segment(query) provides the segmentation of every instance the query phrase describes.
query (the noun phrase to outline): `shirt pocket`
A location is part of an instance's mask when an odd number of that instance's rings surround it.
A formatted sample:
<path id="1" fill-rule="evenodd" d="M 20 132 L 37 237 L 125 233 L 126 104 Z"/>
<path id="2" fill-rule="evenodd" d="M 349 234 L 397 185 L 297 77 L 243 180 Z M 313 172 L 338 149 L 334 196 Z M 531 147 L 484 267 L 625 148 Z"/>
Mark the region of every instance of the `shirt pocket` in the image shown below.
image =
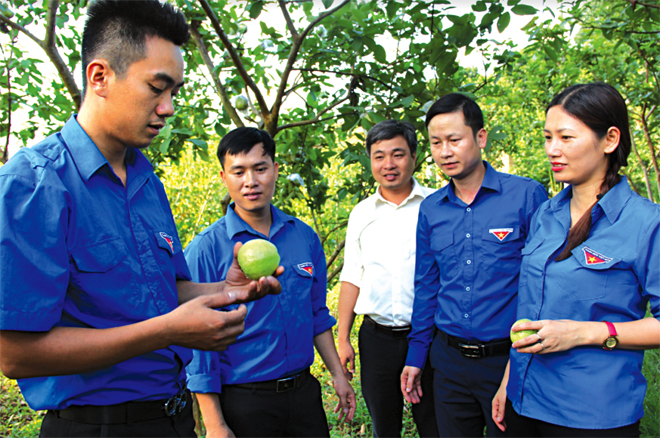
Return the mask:
<path id="1" fill-rule="evenodd" d="M 71 256 L 77 268 L 80 272 L 93 273 L 104 273 L 109 271 L 126 258 L 127 254 L 124 244 L 118 236 L 113 238 L 109 238 L 100 242 L 80 248 L 76 248 L 71 251 Z"/>
<path id="2" fill-rule="evenodd" d="M 571 275 L 567 275 L 560 278 L 559 285 L 564 291 L 572 296 L 574 301 L 590 301 L 604 298 L 607 295 L 608 289 L 612 289 L 614 285 L 612 279 L 616 274 L 616 265 L 621 262 L 621 258 L 615 257 L 607 257 L 587 247 L 584 244 L 577 247 L 572 250 L 572 259 L 579 265 Z"/>
<path id="3" fill-rule="evenodd" d="M 480 270 L 481 270 L 493 279 L 500 278 L 509 278 L 519 272 L 520 267 L 521 251 L 524 245 L 524 241 L 521 237 L 519 226 L 511 226 L 509 227 L 486 227 L 482 232 L 482 245 Z"/>
<path id="4" fill-rule="evenodd" d="M 441 278 L 444 280 L 449 280 L 458 275 L 458 262 L 454 245 L 454 237 L 452 233 L 447 233 L 438 231 L 434 231 L 431 235 L 430 240 L 430 246 L 439 268 Z"/>
<path id="5" fill-rule="evenodd" d="M 544 241 L 544 239 L 540 237 L 534 238 L 526 245 L 521 250 L 521 260 L 519 280 L 519 288 L 526 285 L 528 282 L 529 275 L 536 275 L 538 279 L 542 274 L 544 260 L 539 258 L 535 252 L 540 248 Z"/>

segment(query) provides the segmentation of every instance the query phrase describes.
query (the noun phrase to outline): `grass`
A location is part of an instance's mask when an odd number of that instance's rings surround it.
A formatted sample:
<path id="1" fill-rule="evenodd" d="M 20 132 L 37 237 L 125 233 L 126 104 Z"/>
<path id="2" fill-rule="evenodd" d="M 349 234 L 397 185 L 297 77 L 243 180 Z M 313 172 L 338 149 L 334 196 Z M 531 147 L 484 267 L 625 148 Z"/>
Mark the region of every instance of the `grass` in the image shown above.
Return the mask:
<path id="1" fill-rule="evenodd" d="M 25 402 L 15 381 L 6 378 L 0 374 L 0 437 L 13 438 L 36 437 L 39 433 L 40 424 L 44 413 L 31 410 Z M 333 413 L 337 400 L 330 381 L 330 375 L 317 355 L 312 372 L 321 382 L 325 407 L 332 438 L 352 437 L 369 437 L 373 436 L 370 418 L 361 391 L 359 383 L 359 360 L 356 367 L 356 374 L 352 383 L 356 393 L 357 403 L 356 415 L 351 423 L 338 422 L 338 415 Z M 644 405 L 645 415 L 641 423 L 641 437 L 660 437 L 660 350 L 647 350 L 645 357 L 643 371 L 648 383 L 648 387 Z M 402 436 L 407 437 L 418 437 L 412 418 L 411 412 L 408 408 L 404 414 L 404 420 Z M 338 286 L 328 293 L 328 306 L 335 314 L 337 308 Z M 352 339 L 357 351 L 357 329 L 359 325 L 358 319 L 352 331 Z"/>

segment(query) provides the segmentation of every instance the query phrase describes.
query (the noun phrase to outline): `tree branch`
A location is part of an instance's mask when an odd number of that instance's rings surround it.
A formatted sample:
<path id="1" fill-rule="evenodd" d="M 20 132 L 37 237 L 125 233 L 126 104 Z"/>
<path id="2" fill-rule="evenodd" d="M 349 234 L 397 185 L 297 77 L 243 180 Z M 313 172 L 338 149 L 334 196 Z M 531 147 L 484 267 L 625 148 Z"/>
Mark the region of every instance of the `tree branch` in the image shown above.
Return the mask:
<path id="1" fill-rule="evenodd" d="M 280 83 L 276 97 L 271 112 L 271 117 L 266 122 L 266 130 L 270 133 L 275 133 L 277 128 L 278 120 L 283 98 L 287 85 L 289 76 L 297 59 L 298 53 L 304 40 L 314 26 L 322 20 L 348 4 L 350 0 L 344 0 L 337 6 L 319 15 L 315 20 L 310 23 L 300 35 L 292 36 L 293 43 L 287 60 L 287 64 L 282 74 Z"/>
<path id="2" fill-rule="evenodd" d="M 329 258 L 327 262 L 326 267 L 329 268 L 334 262 L 343 249 L 345 245 L 346 239 L 343 239 L 337 246 L 333 252 L 333 253 Z"/>
<path id="3" fill-rule="evenodd" d="M 219 77 L 215 71 L 215 68 L 211 59 L 210 58 L 208 50 L 199 31 L 199 26 L 201 23 L 197 21 L 193 21 L 190 27 L 190 31 L 194 41 L 215 85 L 215 87 L 225 110 L 231 119 L 237 127 L 243 127 L 244 125 L 240 117 L 232 105 L 224 87 L 221 82 Z"/>
<path id="4" fill-rule="evenodd" d="M 647 191 L 647 197 L 653 202 L 654 202 L 652 189 L 648 173 L 648 168 L 644 162 L 638 151 L 635 140 L 634 135 L 631 129 L 630 137 L 631 135 L 631 142 L 632 148 L 636 156 L 643 173 L 645 186 Z"/>
<path id="5" fill-rule="evenodd" d="M 328 277 L 327 282 L 329 283 L 340 273 L 343 268 L 344 264 L 344 261 L 342 261 L 333 271 Z"/>
<path id="6" fill-rule="evenodd" d="M 249 88 L 253 90 L 257 101 L 261 111 L 262 118 L 265 120 L 271 119 L 266 102 L 255 82 L 247 72 L 236 50 L 222 28 L 218 19 L 213 10 L 206 0 L 198 0 L 204 10 L 212 25 L 229 54 L 240 76 Z"/>
<path id="7" fill-rule="evenodd" d="M 56 68 L 66 87 L 77 109 L 79 109 L 81 104 L 81 93 L 69 69 L 62 59 L 56 46 L 55 30 L 59 0 L 49 0 L 48 7 L 46 30 L 46 36 L 44 41 L 40 45 Z"/>
<path id="8" fill-rule="evenodd" d="M 299 35 L 289 14 L 284 1 L 282 0 L 278 0 L 279 5 L 286 22 L 288 28 L 293 38 L 294 39 L 298 38 Z"/>
<path id="9" fill-rule="evenodd" d="M 322 244 L 326 244 L 325 243 L 331 234 L 341 228 L 346 226 L 348 222 L 349 221 L 343 221 L 326 233 L 326 235 L 322 241 Z"/>
<path id="10" fill-rule="evenodd" d="M 653 8 L 660 9 L 660 5 L 650 4 L 646 3 L 636 0 L 628 0 L 628 2 L 632 4 L 634 8 L 635 5 L 640 5 L 649 8 Z"/>
<path id="11" fill-rule="evenodd" d="M 362 74 L 358 73 L 348 72 L 340 72 L 329 70 L 316 69 L 304 68 L 296 68 L 293 70 L 310 72 L 331 73 L 338 75 L 352 76 L 359 77 L 372 80 L 377 82 L 391 90 L 394 88 L 390 85 L 376 78 Z"/>
<path id="12" fill-rule="evenodd" d="M 40 47 L 44 48 L 44 42 L 38 38 L 22 26 L 5 17 L 3 14 L 0 14 L 0 22 L 2 22 L 24 34 L 37 43 Z"/>
<path id="13" fill-rule="evenodd" d="M 657 159 L 654 145 L 650 136 L 647 120 L 647 113 L 646 111 L 647 107 L 645 103 L 642 112 L 641 123 L 647 144 L 650 150 L 651 154 L 651 158 L 654 170 L 656 174 L 656 181 L 659 192 L 660 192 L 660 170 Z M 654 108 L 650 111 L 652 112 Z"/>
<path id="14" fill-rule="evenodd" d="M 342 99 L 327 107 L 316 115 L 313 119 L 305 120 L 291 123 L 279 126 L 276 129 L 276 133 L 277 133 L 283 130 L 298 126 L 302 126 L 316 123 L 322 121 L 328 120 L 338 117 L 334 116 L 323 119 L 319 119 L 322 115 L 334 108 L 343 102 L 349 99 L 349 97 L 345 97 L 347 98 Z"/>

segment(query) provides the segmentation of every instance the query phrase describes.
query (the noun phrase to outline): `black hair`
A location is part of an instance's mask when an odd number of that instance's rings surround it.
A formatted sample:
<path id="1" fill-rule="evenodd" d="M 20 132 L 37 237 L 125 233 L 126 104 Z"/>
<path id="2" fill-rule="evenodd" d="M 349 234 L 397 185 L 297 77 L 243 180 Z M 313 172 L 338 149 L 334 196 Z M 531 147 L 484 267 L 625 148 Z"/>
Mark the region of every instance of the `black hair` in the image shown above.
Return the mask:
<path id="1" fill-rule="evenodd" d="M 402 122 L 394 120 L 385 120 L 374 125 L 368 132 L 366 140 L 366 152 L 370 157 L 371 147 L 373 144 L 383 140 L 389 140 L 401 135 L 406 141 L 410 151 L 411 155 L 415 155 L 417 148 L 417 138 L 414 125 L 408 122 Z"/>
<path id="2" fill-rule="evenodd" d="M 231 131 L 222 138 L 218 146 L 217 152 L 217 156 L 222 167 L 224 170 L 224 163 L 226 154 L 235 155 L 246 154 L 250 152 L 254 146 L 260 143 L 263 144 L 263 155 L 270 157 L 273 162 L 275 161 L 275 142 L 267 131 L 251 127 L 240 127 Z"/>
<path id="3" fill-rule="evenodd" d="M 578 84 L 567 88 L 554 97 L 546 109 L 546 114 L 553 106 L 559 106 L 566 112 L 579 120 L 592 130 L 599 139 L 603 139 L 611 127 L 619 128 L 620 134 L 619 145 L 612 153 L 608 154 L 608 167 L 598 195 L 598 199 L 602 198 L 610 189 L 620 182 L 621 177 L 618 173 L 621 167 L 627 166 L 627 159 L 631 149 L 631 142 L 629 122 L 627 108 L 625 101 L 619 92 L 613 86 L 600 82 L 585 84 Z M 596 201 L 570 230 L 566 247 L 556 259 L 558 261 L 565 260 L 571 256 L 571 251 L 583 242 L 589 237 L 591 225 L 591 212 L 597 201 Z"/>
<path id="4" fill-rule="evenodd" d="M 440 114 L 452 113 L 462 111 L 465 120 L 465 124 L 471 128 L 474 136 L 484 127 L 484 123 L 483 114 L 478 104 L 472 98 L 460 93 L 451 93 L 444 96 L 438 100 L 431 106 L 427 112 L 425 123 L 427 128 L 432 118 Z"/>
<path id="5" fill-rule="evenodd" d="M 90 62 L 101 57 L 107 60 L 110 66 L 120 78 L 126 72 L 131 64 L 145 57 L 145 47 L 147 37 L 157 36 L 178 46 L 185 44 L 190 38 L 189 27 L 183 14 L 168 3 L 162 3 L 157 0 L 134 0 L 130 1 L 114 0 L 97 0 L 89 5 L 82 40 L 83 98 L 85 94 L 87 84 L 86 69 Z"/>

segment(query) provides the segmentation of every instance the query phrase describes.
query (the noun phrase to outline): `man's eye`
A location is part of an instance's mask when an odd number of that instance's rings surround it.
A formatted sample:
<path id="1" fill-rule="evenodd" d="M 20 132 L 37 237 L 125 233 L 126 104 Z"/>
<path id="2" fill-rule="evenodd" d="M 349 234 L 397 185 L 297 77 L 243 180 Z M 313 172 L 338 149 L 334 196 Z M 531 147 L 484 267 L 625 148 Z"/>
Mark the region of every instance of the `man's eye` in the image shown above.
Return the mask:
<path id="1" fill-rule="evenodd" d="M 150 85 L 151 90 L 156 94 L 159 94 L 163 92 L 163 90 L 156 87 L 152 85 Z"/>

